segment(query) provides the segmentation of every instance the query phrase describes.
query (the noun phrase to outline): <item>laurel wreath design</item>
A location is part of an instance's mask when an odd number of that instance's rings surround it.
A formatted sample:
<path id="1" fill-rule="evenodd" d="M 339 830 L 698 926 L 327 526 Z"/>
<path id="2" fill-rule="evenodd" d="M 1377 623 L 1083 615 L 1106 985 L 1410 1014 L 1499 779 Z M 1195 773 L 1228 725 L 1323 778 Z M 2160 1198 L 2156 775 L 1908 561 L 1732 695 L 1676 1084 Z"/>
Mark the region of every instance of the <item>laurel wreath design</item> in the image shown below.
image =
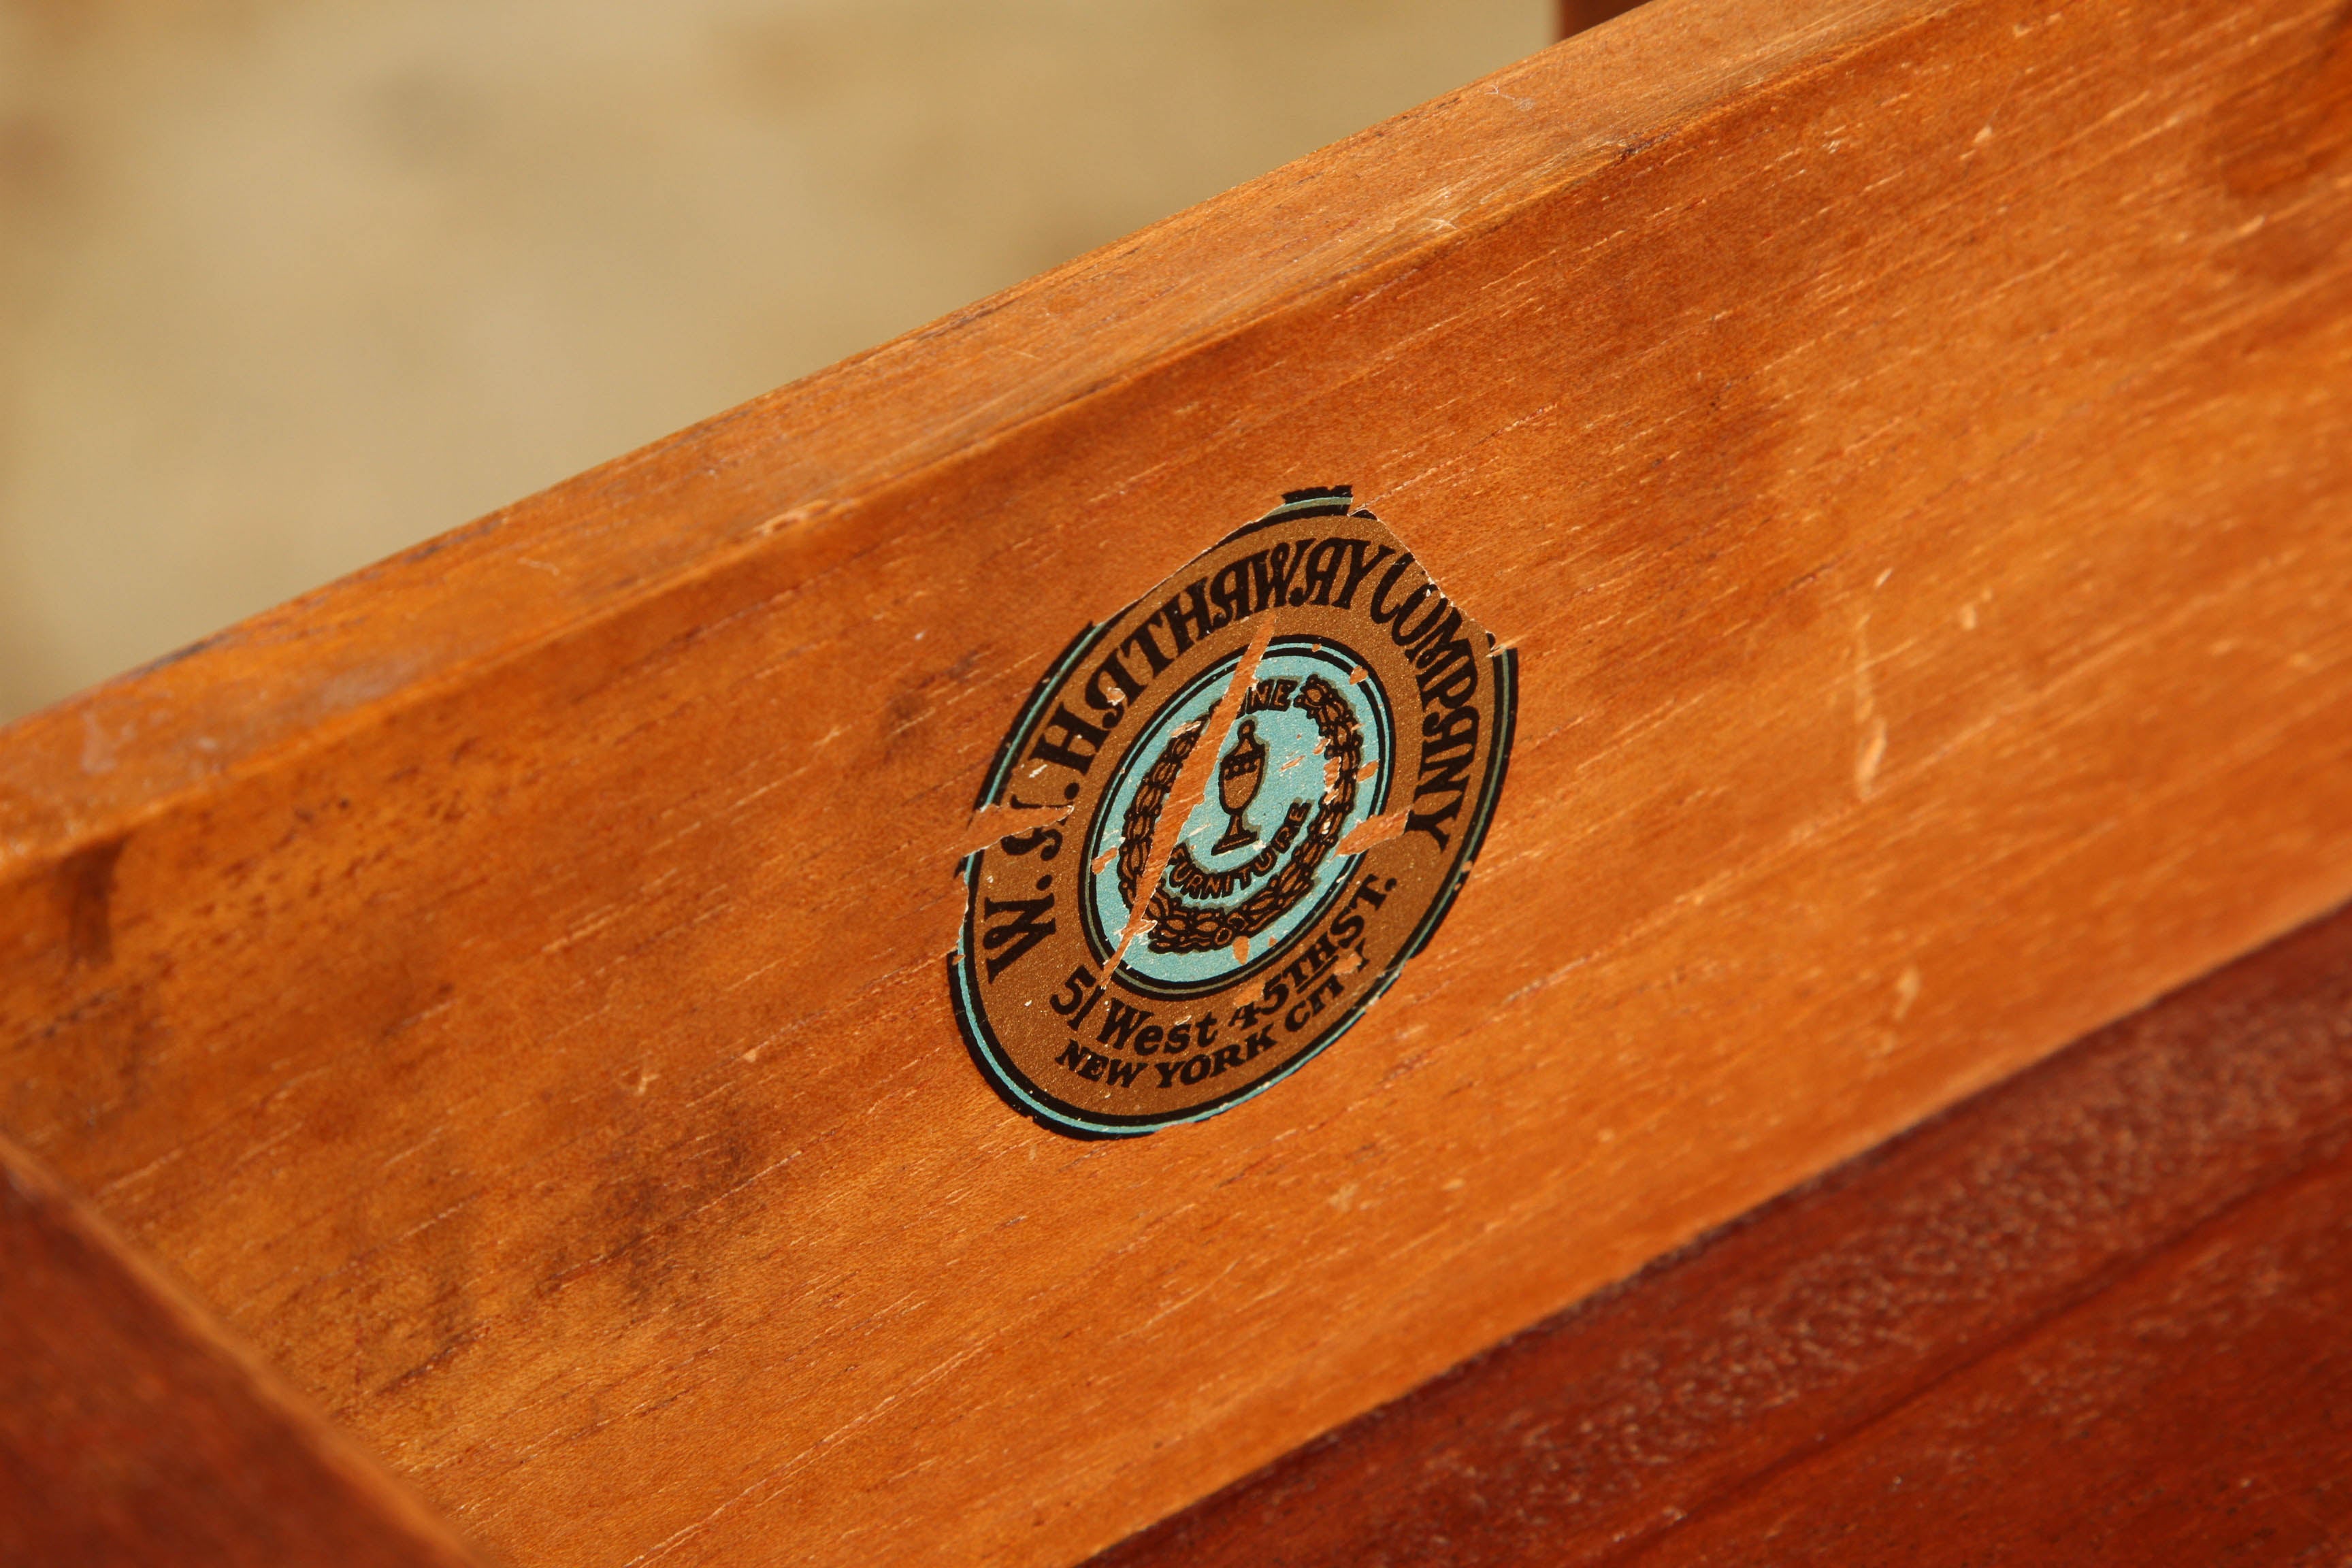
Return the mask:
<path id="1" fill-rule="evenodd" d="M 1156 952 L 1216 952 L 1268 928 L 1314 887 L 1318 869 L 1334 847 L 1355 804 L 1362 750 L 1360 728 L 1346 699 L 1321 676 L 1308 676 L 1293 700 L 1318 726 L 1333 778 L 1295 851 L 1277 875 L 1239 903 L 1229 907 L 1192 903 L 1182 894 L 1197 897 L 1238 889 L 1272 869 L 1310 811 L 1309 802 L 1295 803 L 1271 842 L 1246 864 L 1222 873 L 1207 872 L 1181 844 L 1171 857 L 1169 872 L 1147 905 L 1147 945 Z M 1118 860 L 1118 885 L 1130 910 L 1148 865 L 1154 827 L 1188 757 L 1207 728 L 1205 719 L 1183 727 L 1171 736 L 1141 780 L 1123 820 Z"/>

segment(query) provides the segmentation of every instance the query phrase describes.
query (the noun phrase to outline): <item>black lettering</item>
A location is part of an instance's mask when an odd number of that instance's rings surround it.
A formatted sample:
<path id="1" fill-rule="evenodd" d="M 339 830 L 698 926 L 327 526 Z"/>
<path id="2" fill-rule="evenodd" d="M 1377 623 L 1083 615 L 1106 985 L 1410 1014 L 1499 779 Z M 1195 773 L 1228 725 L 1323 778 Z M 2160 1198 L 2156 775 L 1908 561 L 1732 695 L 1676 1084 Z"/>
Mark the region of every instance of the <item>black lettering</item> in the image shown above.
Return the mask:
<path id="1" fill-rule="evenodd" d="M 1419 668 L 1427 668 L 1431 650 L 1442 640 L 1453 637 L 1461 626 L 1461 613 L 1441 595 L 1438 609 L 1401 644 L 1407 657 L 1414 659 Z M 1402 626 L 1402 617 L 1401 614 L 1398 624 Z"/>
<path id="2" fill-rule="evenodd" d="M 1229 625 L 1250 615 L 1250 561 L 1244 560 L 1230 563 L 1219 571 L 1210 587 L 1210 597 L 1223 617 L 1223 624 Z"/>
<path id="3" fill-rule="evenodd" d="M 1011 951 L 985 959 L 984 966 L 988 979 L 992 984 L 1003 971 L 1056 930 L 1053 920 L 1038 918 L 1051 912 L 1055 899 L 1051 894 L 1034 900 L 983 900 L 983 917 L 1011 916 L 1003 923 L 992 926 L 982 935 L 982 947 L 991 953 L 1011 943 Z"/>
<path id="4" fill-rule="evenodd" d="M 1166 1089 L 1173 1086 L 1179 1068 L 1184 1064 L 1164 1061 L 1148 1064 L 1155 1068 L 1160 1075 L 1160 1088 Z"/>
<path id="5" fill-rule="evenodd" d="M 1087 704 L 1102 712 L 1098 723 L 1105 731 L 1115 727 L 1122 717 L 1126 704 L 1142 694 L 1146 685 L 1132 677 L 1114 650 L 1092 671 L 1082 693 Z M 1117 694 L 1106 691 L 1103 685 L 1107 676 L 1118 689 Z"/>
<path id="6" fill-rule="evenodd" d="M 1337 961 L 1339 951 L 1328 935 L 1319 935 L 1284 968 L 1283 973 L 1289 977 L 1290 982 L 1303 990 L 1307 981 Z"/>
<path id="7" fill-rule="evenodd" d="M 1335 1000 L 1341 995 L 1344 988 L 1342 980 L 1336 973 L 1323 977 L 1290 1011 L 1285 1020 L 1286 1029 L 1292 1033 L 1300 1030 L 1324 1009 L 1326 998 Z"/>
<path id="8" fill-rule="evenodd" d="M 1462 612 L 1448 604 L 1443 622 L 1426 626 L 1416 637 L 1412 649 L 1416 668 L 1423 672 L 1423 682 L 1424 688 L 1442 672 L 1473 658 L 1474 650 L 1468 637 L 1461 636 Z"/>
<path id="9" fill-rule="evenodd" d="M 1328 606 L 1342 559 L 1351 547 L 1360 552 L 1364 541 L 1328 538 L 1319 542 L 1307 556 L 1302 585 L 1307 602 Z"/>
<path id="10" fill-rule="evenodd" d="M 1265 710 L 1288 710 L 1291 706 L 1291 695 L 1298 683 L 1296 679 L 1269 678 L 1255 683 L 1245 694 L 1240 712 L 1244 715 Z"/>
<path id="11" fill-rule="evenodd" d="M 1090 1080 L 1099 1081 L 1103 1078 L 1106 1068 L 1111 1065 L 1108 1058 L 1090 1049 L 1086 1051 L 1084 1063 L 1078 1069 L 1081 1076 Z"/>
<path id="12" fill-rule="evenodd" d="M 1413 635 L 1408 651 L 1421 673 L 1416 681 L 1424 710 L 1444 693 L 1443 707 L 1460 708 L 1476 691 L 1475 654 L 1469 638 L 1458 635 L 1462 625 L 1460 609 L 1448 606 L 1441 625 L 1433 613 Z M 1401 615 L 1396 626 L 1402 628 L 1404 619 Z"/>
<path id="13" fill-rule="evenodd" d="M 1065 767 L 1081 774 L 1087 773 L 1106 736 L 1105 731 L 1073 713 L 1065 704 L 1057 704 L 1053 714 L 1047 719 L 1030 753 L 1033 757 Z"/>
<path id="14" fill-rule="evenodd" d="M 1194 1043 L 1205 1050 L 1213 1044 L 1218 1022 L 1213 1015 L 1199 1019 L 1192 1025 Z"/>
<path id="15" fill-rule="evenodd" d="M 1352 912 L 1360 905 L 1368 903 L 1376 909 L 1384 903 L 1386 895 L 1378 889 L 1376 877 L 1367 877 L 1355 889 L 1330 928 L 1331 938 L 1343 945 L 1352 945 L 1366 927 L 1367 918 Z"/>
<path id="16" fill-rule="evenodd" d="M 1108 999 L 1106 1018 L 1098 1032 L 1098 1043 L 1110 1045 L 1115 1050 L 1124 1048 L 1129 1037 L 1139 1026 L 1152 1016 L 1150 1011 L 1133 1006 L 1114 996 Z"/>
<path id="17" fill-rule="evenodd" d="M 1162 1029 L 1158 1026 L 1145 1026 L 1135 1037 L 1131 1044 L 1132 1050 L 1139 1056 L 1150 1056 L 1157 1053 L 1160 1048 L 1160 1043 L 1164 1037 Z"/>
<path id="18" fill-rule="evenodd" d="M 1465 748 L 1453 755 L 1433 758 L 1424 754 L 1414 793 L 1414 800 L 1450 792 L 1458 796 L 1467 794 L 1470 766 L 1475 755 L 1471 750 Z"/>
<path id="19" fill-rule="evenodd" d="M 1267 1029 L 1250 1034 L 1242 1044 L 1244 1062 L 1254 1060 L 1258 1054 L 1275 1049 L 1275 1042 L 1271 1030 Z"/>
<path id="20" fill-rule="evenodd" d="M 1106 1058 L 1105 1077 L 1113 1087 L 1129 1088 L 1148 1063 Z"/>
<path id="21" fill-rule="evenodd" d="M 1242 1046 L 1234 1044 L 1229 1044 L 1217 1049 L 1213 1058 L 1196 1058 L 1192 1060 L 1214 1059 L 1213 1073 L 1220 1075 L 1229 1068 L 1238 1070 L 1243 1065 Z"/>
<path id="22" fill-rule="evenodd" d="M 1137 649 L 1142 652 L 1150 667 L 1150 674 L 1155 677 L 1165 670 L 1172 661 L 1172 656 L 1163 652 L 1157 640 L 1150 635 L 1150 620 L 1147 620 L 1118 645 L 1120 649 Z"/>
<path id="23" fill-rule="evenodd" d="M 1210 1075 L 1213 1070 L 1213 1059 L 1210 1056 L 1201 1055 L 1186 1058 L 1180 1070 L 1181 1080 L 1187 1085 L 1197 1083 Z"/>
<path id="24" fill-rule="evenodd" d="M 1056 1059 L 1056 1064 L 1064 1066 L 1075 1072 L 1081 1068 L 1085 1056 L 1088 1054 L 1074 1038 L 1066 1044 L 1065 1049 Z"/>
<path id="25" fill-rule="evenodd" d="M 1379 546 L 1376 553 L 1366 553 L 1372 549 L 1369 541 L 1351 539 L 1344 542 L 1349 547 L 1349 556 L 1345 584 L 1333 601 L 1334 607 L 1344 611 L 1352 608 L 1352 600 L 1363 578 L 1391 552 L 1391 546 Z"/>
<path id="26" fill-rule="evenodd" d="M 1462 802 L 1458 795 L 1441 810 L 1426 813 L 1416 810 L 1409 812 L 1406 831 L 1426 833 L 1442 850 L 1447 844 L 1449 836 L 1444 829 L 1443 825 L 1450 822 L 1458 815 Z"/>
<path id="27" fill-rule="evenodd" d="M 1451 646 L 1462 648 L 1466 656 L 1458 663 L 1441 663 L 1418 677 L 1416 682 L 1423 710 L 1437 707 L 1449 710 L 1460 709 L 1475 697 L 1478 689 L 1477 658 L 1469 653 L 1467 642 L 1458 641 Z"/>
<path id="28" fill-rule="evenodd" d="M 1478 710 L 1473 708 L 1461 708 L 1447 711 L 1425 715 L 1422 723 L 1423 741 L 1422 760 L 1425 770 L 1433 754 L 1475 749 L 1479 723 Z"/>
<path id="29" fill-rule="evenodd" d="M 1368 604 L 1368 614 L 1374 624 L 1389 624 L 1409 605 L 1417 603 L 1433 584 L 1424 579 L 1423 587 L 1410 599 L 1393 607 L 1384 607 L 1388 597 L 1395 589 L 1406 569 L 1413 564 L 1414 557 L 1409 552 L 1398 557 L 1382 578 Z"/>
<path id="30" fill-rule="evenodd" d="M 1171 1056 L 1179 1055 L 1189 1049 L 1191 1045 L 1190 1031 L 1192 1026 L 1188 1023 L 1179 1023 L 1170 1027 L 1166 1036 L 1165 1053 Z M 1140 1044 L 1137 1048 L 1141 1051 Z"/>
<path id="31" fill-rule="evenodd" d="M 1254 1027 L 1259 1018 L 1274 1015 L 1290 996 L 1289 988 L 1279 976 L 1268 978 L 1258 999 L 1245 1003 L 1236 1010 L 1231 1020 L 1231 1026 L 1244 1030 Z M 1205 1047 L 1210 1042 L 1204 1036 L 1199 1042 Z"/>
<path id="32" fill-rule="evenodd" d="M 1202 639 L 1226 623 L 1215 616 L 1208 602 L 1204 581 L 1196 581 L 1165 603 L 1153 619 L 1161 623 L 1169 632 L 1178 656 L 1182 655 L 1194 641 Z"/>
<path id="33" fill-rule="evenodd" d="M 1024 856 L 1042 848 L 1041 860 L 1049 861 L 1056 858 L 1063 842 L 1063 835 L 1059 827 L 1041 826 L 1020 834 L 1007 836 L 1000 839 L 999 847 L 1008 854 L 1016 857 Z"/>
<path id="34" fill-rule="evenodd" d="M 1448 602 L 1437 590 L 1433 580 L 1424 584 L 1399 605 L 1390 627 L 1392 641 L 1410 653 L 1414 645 L 1429 635 L 1449 608 Z M 1409 626 L 1409 620 L 1415 608 L 1426 601 L 1428 610 L 1418 626 Z"/>
<path id="35" fill-rule="evenodd" d="M 1300 604 L 1305 598 L 1304 587 L 1294 591 L 1290 584 L 1312 542 L 1301 541 L 1295 546 L 1286 542 L 1246 558 L 1252 573 L 1253 599 L 1256 609 L 1262 611 L 1272 606 Z"/>
<path id="36" fill-rule="evenodd" d="M 1096 984 L 1096 978 L 1088 968 L 1082 964 L 1076 967 L 1066 982 L 1063 994 L 1049 999 L 1049 1005 L 1055 1012 L 1066 1017 L 1079 1012 L 1082 1006 L 1087 1005 L 1087 990 Z"/>

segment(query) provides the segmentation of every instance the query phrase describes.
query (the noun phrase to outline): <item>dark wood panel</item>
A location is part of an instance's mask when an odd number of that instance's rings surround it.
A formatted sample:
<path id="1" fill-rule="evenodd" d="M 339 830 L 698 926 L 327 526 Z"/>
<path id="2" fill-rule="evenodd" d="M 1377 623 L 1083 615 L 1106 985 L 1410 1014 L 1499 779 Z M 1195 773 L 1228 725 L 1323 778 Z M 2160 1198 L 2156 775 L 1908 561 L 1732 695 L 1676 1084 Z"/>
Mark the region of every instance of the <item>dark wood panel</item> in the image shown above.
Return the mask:
<path id="1" fill-rule="evenodd" d="M 2070 1049 L 1100 1556 L 1097 1568 L 1416 1564 L 2287 1563 L 2352 1546 L 2352 911 L 2303 931 Z"/>
<path id="2" fill-rule="evenodd" d="M 461 1568 L 478 1562 L 423 1505 L 260 1369 L 171 1283 L 131 1255 L 107 1227 L 22 1151 L 0 1139 L 0 1563 L 21 1568 Z"/>
<path id="3" fill-rule="evenodd" d="M 1559 0 L 1558 26 L 1560 37 L 1564 38 L 1622 15 L 1641 4 L 1643 0 Z"/>

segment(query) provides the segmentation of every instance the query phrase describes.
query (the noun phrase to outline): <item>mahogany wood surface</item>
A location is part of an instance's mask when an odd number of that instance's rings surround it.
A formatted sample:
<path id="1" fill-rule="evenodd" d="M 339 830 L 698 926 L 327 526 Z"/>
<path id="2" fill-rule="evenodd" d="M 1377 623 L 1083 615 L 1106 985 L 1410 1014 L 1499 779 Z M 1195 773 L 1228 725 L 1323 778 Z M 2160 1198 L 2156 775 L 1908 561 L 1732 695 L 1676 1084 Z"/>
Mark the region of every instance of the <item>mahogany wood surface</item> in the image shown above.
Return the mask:
<path id="1" fill-rule="evenodd" d="M 1360 1420 L 1094 1560 L 1094 1568 L 1337 1568 L 1803 1563 L 2338 1563 L 2352 1548 L 2352 913 L 2339 913 L 2175 994 Z"/>
<path id="2" fill-rule="evenodd" d="M 0 734 L 0 1119 L 476 1538 L 519 1564 L 1074 1561 L 2352 892 L 2352 52 L 2336 0 L 1656 4 L 963 314 L 574 480 Z M 965 1058 L 943 984 L 976 789 L 1025 693 L 1069 639 L 1293 488 L 1348 483 L 1519 657 L 1518 746 L 1486 851 L 1444 930 L 1354 1034 L 1308 1070 L 1212 1122 L 1118 1145 L 1071 1143 L 1008 1113 Z"/>
<path id="3" fill-rule="evenodd" d="M 478 1562 L 421 1503 L 279 1384 L 173 1285 L 126 1249 L 110 1229 L 24 1152 L 0 1138 L 0 1563 L 22 1568 L 465 1568 Z"/>

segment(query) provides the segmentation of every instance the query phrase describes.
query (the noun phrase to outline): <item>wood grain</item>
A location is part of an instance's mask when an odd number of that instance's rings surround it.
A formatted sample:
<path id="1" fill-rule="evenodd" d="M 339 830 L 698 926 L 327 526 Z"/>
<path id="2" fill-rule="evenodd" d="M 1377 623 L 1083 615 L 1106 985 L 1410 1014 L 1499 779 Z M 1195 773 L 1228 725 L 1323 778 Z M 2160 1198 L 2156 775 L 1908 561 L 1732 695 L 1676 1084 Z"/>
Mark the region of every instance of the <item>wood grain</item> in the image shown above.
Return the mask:
<path id="1" fill-rule="evenodd" d="M 638 454 L 9 731 L 0 750 L 0 1117 L 475 1535 L 520 1564 L 1073 1560 L 1134 1530 L 2351 892 L 2352 290 L 2343 12 L 2321 2 L 1794 6 L 1665 0 L 966 314 Z M 964 1058 L 942 985 L 974 793 L 1021 700 L 1069 638 L 1294 487 L 1349 482 L 1520 656 L 1519 738 L 1502 814 L 1444 931 L 1340 1048 L 1218 1121 L 1111 1149 L 1066 1143 L 1008 1114 Z"/>
<path id="2" fill-rule="evenodd" d="M 0 1562 L 45 1568 L 463 1568 L 479 1563 L 431 1512 L 259 1366 L 177 1288 L 131 1254 L 104 1225 L 23 1151 L 0 1138 Z"/>
<path id="3" fill-rule="evenodd" d="M 1317 1443 L 1095 1560 L 1098 1568 L 1262 1568 L 1797 1563 L 2086 1563 L 2336 1562 L 2352 1538 L 2352 913 L 2340 913 L 2157 1005 Z"/>

